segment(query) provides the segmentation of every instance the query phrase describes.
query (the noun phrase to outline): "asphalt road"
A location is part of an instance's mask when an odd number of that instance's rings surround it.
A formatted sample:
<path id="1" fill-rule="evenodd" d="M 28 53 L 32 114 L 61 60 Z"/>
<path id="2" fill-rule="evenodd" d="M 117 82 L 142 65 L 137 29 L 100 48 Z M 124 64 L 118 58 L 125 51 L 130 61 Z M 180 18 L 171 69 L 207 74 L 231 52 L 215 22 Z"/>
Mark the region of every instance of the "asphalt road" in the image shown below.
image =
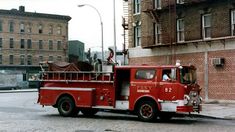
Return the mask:
<path id="1" fill-rule="evenodd" d="M 139 121 L 137 117 L 128 115 L 110 113 L 104 112 L 100 112 L 95 116 L 91 118 L 85 117 L 81 114 L 76 117 L 67 117 L 67 118 L 59 116 L 57 109 L 50 107 L 42 107 L 36 103 L 37 101 L 37 92 L 31 92 L 27 93 L 0 93 L 0 132 L 97 132 L 111 132 L 157 132 L 161 131 L 166 132 L 225 132 L 235 132 L 235 120 L 224 120 L 201 118 L 192 118 L 188 117 L 180 118 L 174 118 L 170 121 L 166 122 L 157 121 L 153 123 L 147 123 Z"/>

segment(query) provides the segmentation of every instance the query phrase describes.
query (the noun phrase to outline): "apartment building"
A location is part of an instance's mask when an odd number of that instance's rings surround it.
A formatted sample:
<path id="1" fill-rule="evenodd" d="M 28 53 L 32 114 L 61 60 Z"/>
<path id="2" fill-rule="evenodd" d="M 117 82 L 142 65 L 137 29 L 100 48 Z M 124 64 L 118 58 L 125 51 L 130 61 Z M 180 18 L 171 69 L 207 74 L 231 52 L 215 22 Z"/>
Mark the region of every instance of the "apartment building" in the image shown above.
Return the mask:
<path id="1" fill-rule="evenodd" d="M 214 99 L 235 100 L 235 36 L 235 0 L 128 0 L 129 8 L 129 20 L 128 24 L 129 34 L 129 64 L 133 64 L 137 65 L 144 64 L 154 64 L 158 65 L 175 64 L 176 60 L 180 60 L 183 65 L 191 64 L 197 66 L 197 74 L 198 82 L 202 89 L 202 94 L 205 99 Z"/>
<path id="2" fill-rule="evenodd" d="M 34 12 L 26 12 L 24 6 L 20 6 L 19 10 L 15 9 L 9 10 L 0 10 L 0 69 L 10 71 L 17 71 L 17 73 L 22 73 L 23 81 L 30 77 L 28 73 L 33 73 L 38 71 L 40 61 L 63 61 L 67 60 L 67 56 L 68 32 L 68 23 L 71 17 L 67 16 L 51 14 L 47 14 Z"/>

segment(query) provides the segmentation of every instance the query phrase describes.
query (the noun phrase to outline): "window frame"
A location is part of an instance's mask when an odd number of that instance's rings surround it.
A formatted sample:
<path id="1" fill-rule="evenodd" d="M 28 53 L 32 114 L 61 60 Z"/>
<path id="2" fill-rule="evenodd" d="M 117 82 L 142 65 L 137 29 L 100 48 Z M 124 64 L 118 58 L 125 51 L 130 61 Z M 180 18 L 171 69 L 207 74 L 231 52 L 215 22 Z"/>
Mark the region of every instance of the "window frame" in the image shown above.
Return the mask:
<path id="1" fill-rule="evenodd" d="M 53 33 L 53 25 L 49 25 L 49 30 L 48 34 L 52 35 Z"/>
<path id="2" fill-rule="evenodd" d="M 20 47 L 21 49 L 25 49 L 25 39 L 21 39 L 20 42 Z"/>
<path id="3" fill-rule="evenodd" d="M 57 43 L 57 50 L 62 50 L 62 41 L 58 40 Z"/>
<path id="4" fill-rule="evenodd" d="M 3 38 L 0 38 L 0 51 L 3 47 Z"/>
<path id="5" fill-rule="evenodd" d="M 9 23 L 9 32 L 12 33 L 14 32 L 14 23 L 15 22 L 11 21 Z"/>
<path id="6" fill-rule="evenodd" d="M 32 49 L 32 40 L 31 39 L 27 39 L 27 49 Z"/>
<path id="7" fill-rule="evenodd" d="M 32 65 L 32 55 L 27 55 L 27 65 Z"/>
<path id="8" fill-rule="evenodd" d="M 141 10 L 141 0 L 134 0 L 134 14 L 140 14 Z"/>
<path id="9" fill-rule="evenodd" d="M 137 24 L 134 28 L 134 47 L 140 47 L 141 45 L 141 26 L 138 21 Z"/>
<path id="10" fill-rule="evenodd" d="M 177 42 L 184 42 L 185 40 L 185 30 L 184 26 L 185 28 L 184 19 L 182 18 L 178 19 L 177 20 Z M 182 24 L 182 29 L 179 28 L 181 28 L 180 24 Z"/>
<path id="11" fill-rule="evenodd" d="M 4 21 L 0 20 L 0 32 L 4 31 L 3 30 L 3 22 Z"/>
<path id="12" fill-rule="evenodd" d="M 211 37 L 212 33 L 211 35 L 212 31 L 211 33 L 212 24 L 212 20 L 211 22 L 212 18 L 211 19 L 212 15 L 209 13 L 205 14 L 203 14 L 202 17 L 202 33 L 203 39 L 207 40 L 205 39 L 211 39 L 212 35 Z M 204 17 L 207 17 L 210 16 L 210 20 L 209 25 L 205 25 L 206 21 L 205 23 L 206 18 Z M 208 37 L 207 38 L 206 34 L 207 36 L 206 31 L 210 31 L 210 36 Z"/>
<path id="13" fill-rule="evenodd" d="M 154 0 L 154 5 L 155 9 L 161 9 L 162 7 L 162 1 L 160 0 Z"/>
<path id="14" fill-rule="evenodd" d="M 43 50 L 43 40 L 39 40 L 38 42 L 39 50 Z"/>
<path id="15" fill-rule="evenodd" d="M 39 34 L 43 34 L 43 26 L 44 25 L 40 24 L 38 26 L 38 32 Z"/>
<path id="16" fill-rule="evenodd" d="M 25 65 L 25 55 L 20 55 L 20 65 Z"/>
<path id="17" fill-rule="evenodd" d="M 0 64 L 4 64 L 2 63 L 3 61 L 3 56 L 4 55 L 0 54 Z"/>
<path id="18" fill-rule="evenodd" d="M 135 80 L 151 80 L 155 79 L 156 73 L 156 69 L 137 69 L 135 73 Z M 151 73 L 152 76 L 151 77 L 147 77 L 147 73 Z"/>
<path id="19" fill-rule="evenodd" d="M 231 36 L 235 36 L 235 9 L 233 10 L 231 10 Z"/>
<path id="20" fill-rule="evenodd" d="M 154 26 L 155 29 L 154 30 L 155 34 L 154 32 L 155 40 L 156 45 L 158 45 L 162 43 L 161 40 L 162 35 L 161 30 L 161 24 L 159 23 L 155 23 Z"/>
<path id="21" fill-rule="evenodd" d="M 24 23 L 20 23 L 20 33 L 25 33 L 25 24 Z"/>
<path id="22" fill-rule="evenodd" d="M 48 40 L 48 46 L 49 50 L 53 50 L 53 40 Z"/>
<path id="23" fill-rule="evenodd" d="M 14 64 L 14 55 L 9 55 L 9 64 L 12 65 Z"/>
<path id="24" fill-rule="evenodd" d="M 10 38 L 9 41 L 9 48 L 14 48 L 14 38 Z"/>
<path id="25" fill-rule="evenodd" d="M 62 26 L 58 25 L 60 26 L 57 26 L 57 35 L 61 35 L 62 33 Z"/>

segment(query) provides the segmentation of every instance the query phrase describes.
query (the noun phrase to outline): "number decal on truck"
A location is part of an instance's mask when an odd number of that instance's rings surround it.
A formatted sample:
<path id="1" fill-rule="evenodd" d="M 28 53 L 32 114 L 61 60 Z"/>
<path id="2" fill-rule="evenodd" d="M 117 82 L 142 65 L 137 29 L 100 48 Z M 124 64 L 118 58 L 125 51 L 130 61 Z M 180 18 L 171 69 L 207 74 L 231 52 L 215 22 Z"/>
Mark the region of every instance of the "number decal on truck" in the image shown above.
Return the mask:
<path id="1" fill-rule="evenodd" d="M 165 88 L 165 92 L 167 93 L 171 93 L 172 92 L 172 88 Z"/>

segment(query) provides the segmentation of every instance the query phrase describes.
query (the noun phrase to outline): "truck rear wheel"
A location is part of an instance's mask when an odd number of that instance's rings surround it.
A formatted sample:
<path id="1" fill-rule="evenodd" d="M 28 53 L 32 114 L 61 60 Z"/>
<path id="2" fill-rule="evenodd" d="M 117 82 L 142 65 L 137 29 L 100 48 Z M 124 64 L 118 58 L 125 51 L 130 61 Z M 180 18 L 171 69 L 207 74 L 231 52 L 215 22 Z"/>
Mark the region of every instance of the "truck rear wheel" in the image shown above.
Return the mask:
<path id="1" fill-rule="evenodd" d="M 151 101 L 142 101 L 144 102 L 140 102 L 140 105 L 139 103 L 137 114 L 139 119 L 141 119 L 143 121 L 149 122 L 155 120 L 157 117 L 157 107 L 155 103 Z"/>
<path id="2" fill-rule="evenodd" d="M 82 114 L 86 116 L 91 116 L 95 115 L 98 111 L 98 109 L 86 108 L 85 109 L 81 109 Z"/>
<path id="3" fill-rule="evenodd" d="M 58 110 L 61 116 L 67 117 L 72 116 L 74 116 L 78 114 L 78 109 L 75 105 L 74 101 L 71 97 L 65 96 L 63 97 L 61 97 L 58 102 Z"/>

